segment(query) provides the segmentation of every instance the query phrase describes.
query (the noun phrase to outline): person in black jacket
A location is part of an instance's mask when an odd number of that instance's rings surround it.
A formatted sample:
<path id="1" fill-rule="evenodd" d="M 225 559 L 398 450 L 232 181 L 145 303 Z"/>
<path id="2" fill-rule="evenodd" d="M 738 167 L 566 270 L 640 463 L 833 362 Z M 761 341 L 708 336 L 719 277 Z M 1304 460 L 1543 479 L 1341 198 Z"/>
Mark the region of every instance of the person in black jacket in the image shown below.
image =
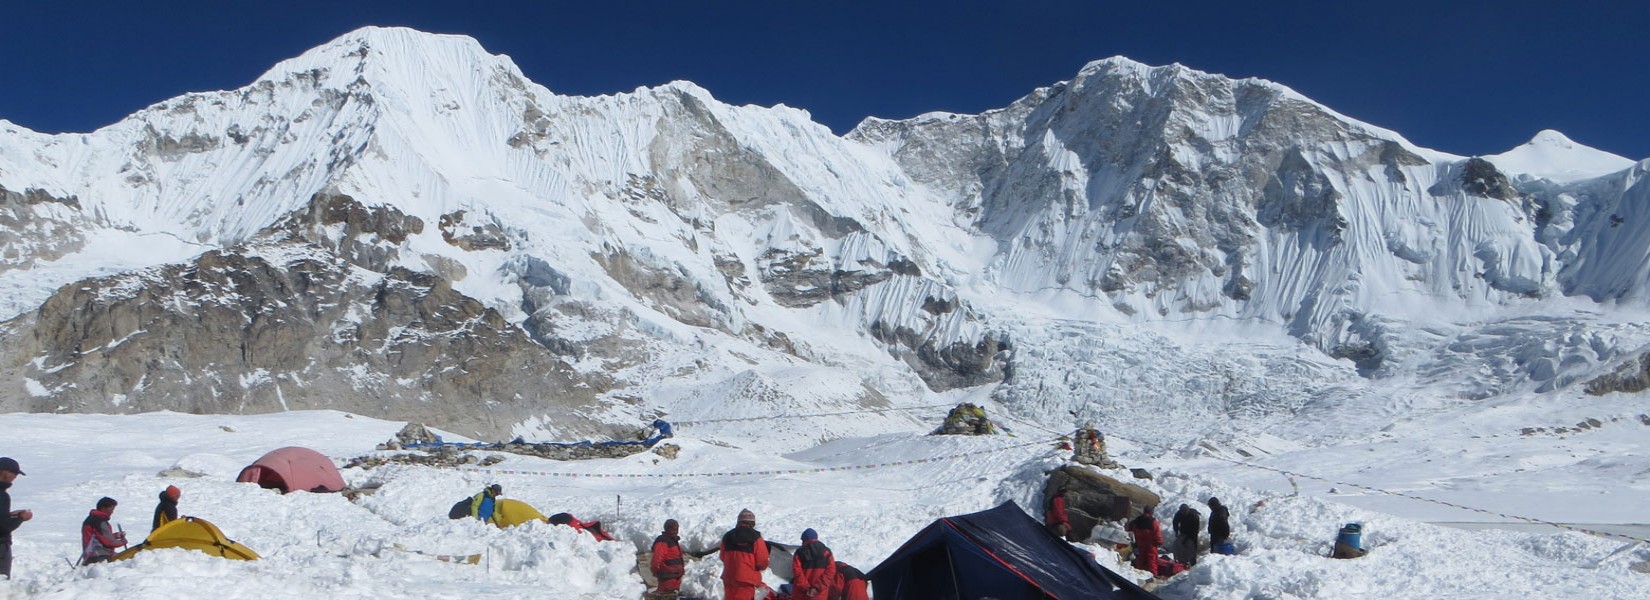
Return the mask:
<path id="1" fill-rule="evenodd" d="M 1229 540 L 1231 532 L 1229 521 L 1229 511 L 1217 498 L 1211 497 L 1207 503 L 1211 510 L 1208 527 L 1211 540 L 1211 552 L 1223 554 L 1231 554 Z"/>
<path id="2" fill-rule="evenodd" d="M 170 485 L 159 494 L 159 502 L 155 509 L 152 524 L 152 530 L 158 529 L 163 525 L 178 518 L 178 502 L 181 496 L 181 490 L 175 486 Z"/>
<path id="3" fill-rule="evenodd" d="M 18 476 L 24 475 L 17 461 L 9 457 L 0 457 L 0 516 L 0 554 L 0 574 L 7 579 L 11 579 L 12 553 L 11 548 L 13 532 L 23 523 L 32 519 L 32 512 L 28 510 L 12 510 L 9 489 Z"/>
<path id="4" fill-rule="evenodd" d="M 1181 504 L 1173 519 L 1172 524 L 1177 543 L 1174 552 L 1175 560 L 1190 566 L 1195 565 L 1199 547 L 1198 537 L 1201 527 L 1201 517 L 1200 513 L 1186 504 Z"/>

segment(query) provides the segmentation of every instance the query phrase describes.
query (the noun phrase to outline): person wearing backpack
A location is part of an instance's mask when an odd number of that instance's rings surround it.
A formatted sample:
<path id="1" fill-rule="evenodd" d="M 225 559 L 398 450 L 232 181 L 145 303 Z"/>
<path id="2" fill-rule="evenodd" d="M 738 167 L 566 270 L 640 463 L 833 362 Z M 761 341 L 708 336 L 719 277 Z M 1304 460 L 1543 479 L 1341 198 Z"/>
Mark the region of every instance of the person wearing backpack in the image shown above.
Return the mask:
<path id="1" fill-rule="evenodd" d="M 83 522 L 81 530 L 83 549 L 81 564 L 86 565 L 108 561 L 114 554 L 114 550 L 127 544 L 124 533 L 112 531 L 109 520 L 119 502 L 111 498 L 105 497 L 99 500 L 95 509 L 91 510 L 88 516 Z"/>
<path id="2" fill-rule="evenodd" d="M 498 484 L 491 484 L 472 497 L 468 515 L 490 524 L 494 523 L 496 499 L 502 495 L 502 486 Z"/>

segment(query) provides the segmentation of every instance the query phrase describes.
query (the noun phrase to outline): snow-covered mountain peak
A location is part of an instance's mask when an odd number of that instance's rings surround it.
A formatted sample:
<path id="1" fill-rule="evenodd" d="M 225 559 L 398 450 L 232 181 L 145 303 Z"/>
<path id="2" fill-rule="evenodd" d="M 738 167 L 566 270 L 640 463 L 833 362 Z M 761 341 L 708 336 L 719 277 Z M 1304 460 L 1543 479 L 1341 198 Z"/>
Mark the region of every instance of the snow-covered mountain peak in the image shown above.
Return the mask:
<path id="1" fill-rule="evenodd" d="M 1550 180 L 1559 183 L 1567 183 L 1614 173 L 1632 167 L 1634 161 L 1618 155 L 1597 149 L 1575 142 L 1559 131 L 1548 129 L 1537 133 L 1530 141 L 1503 153 L 1484 157 L 1502 170 L 1511 174 L 1522 174 Z"/>
<path id="2" fill-rule="evenodd" d="M 314 76 L 324 75 L 320 82 L 340 89 L 365 82 L 378 87 L 415 89 L 436 79 L 449 78 L 464 72 L 484 68 L 489 71 L 501 69 L 522 78 L 520 71 L 507 56 L 490 54 L 473 38 L 461 35 L 434 34 L 399 27 L 365 27 L 345 34 L 298 56 L 278 63 L 258 80 L 280 82 L 297 73 L 310 73 Z"/>

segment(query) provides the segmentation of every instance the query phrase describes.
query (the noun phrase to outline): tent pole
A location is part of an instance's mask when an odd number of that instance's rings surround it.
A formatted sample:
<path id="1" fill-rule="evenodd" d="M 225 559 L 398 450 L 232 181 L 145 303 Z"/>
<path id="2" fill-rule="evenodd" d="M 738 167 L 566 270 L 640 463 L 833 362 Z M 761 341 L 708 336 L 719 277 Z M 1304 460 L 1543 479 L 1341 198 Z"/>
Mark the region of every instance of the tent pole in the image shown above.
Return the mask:
<path id="1" fill-rule="evenodd" d="M 944 546 L 947 558 L 948 567 L 951 577 L 953 586 L 952 591 L 952 598 L 961 598 L 961 588 L 960 583 L 957 579 L 957 570 L 955 566 L 952 553 L 949 546 Z"/>

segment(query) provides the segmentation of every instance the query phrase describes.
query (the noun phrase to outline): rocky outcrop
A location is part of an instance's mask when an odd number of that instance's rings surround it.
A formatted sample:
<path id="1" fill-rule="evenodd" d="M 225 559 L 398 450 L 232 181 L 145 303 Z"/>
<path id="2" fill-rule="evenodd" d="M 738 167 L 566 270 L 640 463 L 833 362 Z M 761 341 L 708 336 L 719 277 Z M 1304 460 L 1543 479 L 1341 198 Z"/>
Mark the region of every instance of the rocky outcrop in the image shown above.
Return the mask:
<path id="1" fill-rule="evenodd" d="M 43 190 L 30 188 L 19 192 L 0 187 L 0 273 L 15 268 L 28 268 L 38 261 L 51 261 L 81 249 L 85 243 L 85 225 L 78 199 L 73 196 L 58 198 Z"/>
<path id="2" fill-rule="evenodd" d="M 1596 396 L 1619 392 L 1624 393 L 1635 393 L 1650 389 L 1650 353 L 1639 354 L 1636 359 L 1629 360 L 1621 364 L 1612 372 L 1598 377 L 1587 382 L 1584 388 L 1586 393 Z"/>
<path id="3" fill-rule="evenodd" d="M 385 272 L 402 257 L 402 246 L 410 236 L 424 231 L 424 222 L 391 206 L 367 206 L 347 195 L 323 192 L 313 195 L 305 207 L 289 214 L 261 233 L 265 239 L 306 242 L 325 248 L 355 266 L 372 271 Z"/>
<path id="4" fill-rule="evenodd" d="M 716 297 L 703 291 L 680 268 L 662 267 L 646 263 L 622 250 L 614 250 L 606 253 L 592 253 L 591 258 L 602 266 L 610 277 L 652 308 L 682 323 L 698 327 L 717 327 L 725 321 L 728 308 Z"/>
<path id="5" fill-rule="evenodd" d="M 1043 500 L 1045 508 L 1056 491 L 1063 487 L 1067 489 L 1067 503 L 1068 513 L 1076 539 L 1088 539 L 1094 527 L 1102 521 L 1119 521 L 1131 518 L 1139 514 L 1143 507 L 1159 505 L 1162 497 L 1140 486 L 1123 482 L 1089 469 L 1073 466 L 1067 466 L 1053 472 L 1044 485 Z"/>
<path id="6" fill-rule="evenodd" d="M 905 325 L 894 325 L 878 320 L 870 324 L 870 334 L 876 339 L 890 346 L 891 353 L 908 361 L 930 389 L 938 391 L 975 386 L 1002 380 L 1005 374 L 1005 365 L 998 353 L 1008 348 L 1008 341 L 996 339 L 993 333 L 976 340 L 944 341 Z"/>
<path id="7" fill-rule="evenodd" d="M 444 241 L 466 251 L 493 250 L 510 250 L 511 244 L 505 233 L 497 222 L 487 221 L 477 224 L 468 221 L 469 212 L 461 210 L 441 216 L 439 225 Z"/>
<path id="8" fill-rule="evenodd" d="M 1505 200 L 1516 200 L 1520 195 L 1504 174 L 1488 161 L 1480 158 L 1473 158 L 1466 161 L 1462 168 L 1459 181 L 1463 188 L 1469 193 L 1480 196 Z"/>
<path id="9" fill-rule="evenodd" d="M 270 244 L 208 252 L 190 263 L 80 282 L 60 289 L 34 314 L 9 323 L 2 336 L 16 362 L 7 368 L 21 384 L 0 396 L 0 410 L 116 412 L 171 410 L 200 413 L 277 411 L 304 408 L 327 408 L 389 418 L 417 420 L 483 439 L 506 437 L 512 424 L 531 416 L 554 414 L 565 431 L 603 432 L 603 426 L 575 414 L 595 414 L 590 387 L 584 379 L 494 311 L 457 292 L 441 278 L 396 267 L 383 274 L 364 270 L 314 245 Z"/>

